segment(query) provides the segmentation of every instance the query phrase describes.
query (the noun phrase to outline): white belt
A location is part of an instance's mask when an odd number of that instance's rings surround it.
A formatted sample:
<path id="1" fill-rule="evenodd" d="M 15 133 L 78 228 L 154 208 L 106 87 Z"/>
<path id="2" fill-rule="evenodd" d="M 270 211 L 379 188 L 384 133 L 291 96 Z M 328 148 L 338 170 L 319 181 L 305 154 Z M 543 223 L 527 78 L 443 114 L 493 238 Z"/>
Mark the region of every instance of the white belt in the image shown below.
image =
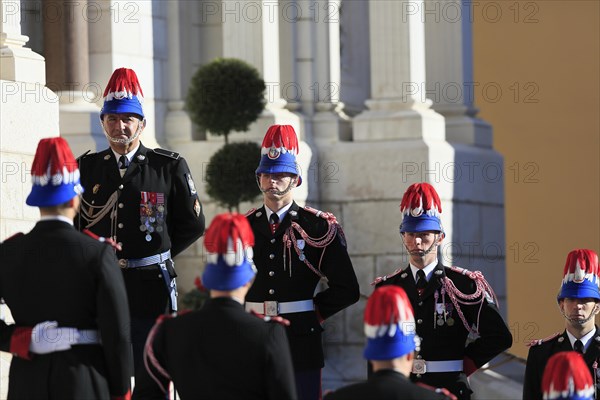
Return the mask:
<path id="1" fill-rule="evenodd" d="M 54 340 L 58 340 L 59 338 L 66 337 L 67 339 L 66 341 L 71 345 L 79 345 L 98 344 L 102 344 L 99 330 L 93 330 L 91 329 L 85 330 L 69 327 L 58 327 L 53 330 Z"/>
<path id="2" fill-rule="evenodd" d="M 245 307 L 247 311 L 251 311 L 268 316 L 276 316 L 282 314 L 297 313 L 299 312 L 314 311 L 314 304 L 312 299 L 310 300 L 288 302 L 267 301 L 263 302 L 246 302 Z"/>
<path id="3" fill-rule="evenodd" d="M 165 252 L 160 254 L 137 259 L 121 259 L 118 261 L 121 268 L 125 269 L 132 268 L 143 267 L 161 263 L 166 260 L 171 258 L 170 249 Z"/>
<path id="4" fill-rule="evenodd" d="M 415 359 L 413 364 L 412 373 L 415 374 L 436 373 L 447 372 L 452 372 L 463 371 L 463 360 L 456 360 L 434 361 L 427 361 L 420 359 Z"/>

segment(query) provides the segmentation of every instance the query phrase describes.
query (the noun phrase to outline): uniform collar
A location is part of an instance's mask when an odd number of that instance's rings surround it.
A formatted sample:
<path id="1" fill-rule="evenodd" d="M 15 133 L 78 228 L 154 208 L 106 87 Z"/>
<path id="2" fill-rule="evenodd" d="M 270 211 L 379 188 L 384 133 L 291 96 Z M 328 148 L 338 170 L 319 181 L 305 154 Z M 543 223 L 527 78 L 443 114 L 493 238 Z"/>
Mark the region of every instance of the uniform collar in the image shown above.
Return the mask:
<path id="1" fill-rule="evenodd" d="M 291 207 L 293 203 L 293 201 L 287 205 L 282 208 L 275 213 L 279 216 L 279 221 L 283 221 L 283 220 Z M 273 211 L 265 205 L 264 207 L 266 216 L 267 217 L 267 221 L 270 221 L 270 217 L 275 212 Z"/>
<path id="2" fill-rule="evenodd" d="M 125 155 L 128 161 L 128 163 L 131 163 L 131 161 L 135 154 L 138 150 L 140 148 L 141 142 L 138 142 L 138 145 L 131 151 L 126 154 Z M 114 149 L 110 148 L 110 149 L 115 157 L 117 164 L 118 162 L 118 161 L 121 156 L 121 154 L 117 153 Z"/>
<path id="3" fill-rule="evenodd" d="M 426 280 L 429 282 L 434 270 L 438 264 L 438 259 L 435 259 L 434 261 L 423 268 L 423 270 L 425 274 Z M 412 264 L 410 264 L 410 266 L 411 272 L 415 281 L 417 280 L 416 275 L 419 268 L 418 268 Z"/>
<path id="4" fill-rule="evenodd" d="M 592 339 L 596 333 L 596 329 L 593 329 L 585 335 L 580 339 L 579 339 L 582 343 L 583 344 L 584 352 L 587 350 Z M 577 339 L 567 330 L 566 329 L 566 333 L 569 340 L 571 344 L 571 347 L 574 348 L 574 344 Z"/>
<path id="5" fill-rule="evenodd" d="M 74 225 L 73 220 L 61 215 L 49 215 L 47 216 L 42 216 L 39 220 L 39 222 L 50 221 L 61 221 L 69 224 L 72 226 Z"/>

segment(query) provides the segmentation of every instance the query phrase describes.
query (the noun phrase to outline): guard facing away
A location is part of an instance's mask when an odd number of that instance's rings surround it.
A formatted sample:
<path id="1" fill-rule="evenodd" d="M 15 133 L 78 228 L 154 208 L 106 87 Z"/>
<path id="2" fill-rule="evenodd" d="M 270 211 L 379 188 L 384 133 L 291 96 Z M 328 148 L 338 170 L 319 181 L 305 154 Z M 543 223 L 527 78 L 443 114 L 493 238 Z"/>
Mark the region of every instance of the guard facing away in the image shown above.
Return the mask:
<path id="1" fill-rule="evenodd" d="M 293 199 L 294 188 L 303 183 L 296 160 L 299 145 L 296 133 L 291 125 L 273 125 L 268 129 L 262 144 L 260 163 L 256 171 L 256 179 L 263 196 L 264 206 L 250 211 L 247 216 L 255 236 L 254 261 L 258 270 L 257 277 L 246 298 L 246 309 L 272 317 L 281 315 L 290 321 L 287 333 L 291 349 L 299 400 L 316 400 L 321 398 L 321 370 L 324 365 L 324 359 L 321 336 L 323 331 L 322 322 L 327 318 L 353 304 L 359 300 L 359 287 L 350 257 L 347 252 L 345 236 L 334 215 L 307 207 L 300 207 Z"/>
<path id="2" fill-rule="evenodd" d="M 547 400 L 593 400 L 595 392 L 592 378 L 581 354 L 573 351 L 565 351 L 554 354 L 550 357 L 544 371 L 542 382 L 543 399 Z"/>
<path id="3" fill-rule="evenodd" d="M 245 296 L 254 279 L 256 272 L 252 260 L 253 235 L 245 216 L 238 214 L 221 214 L 216 216 L 207 231 L 204 243 L 208 254 L 208 261 L 203 274 L 203 285 L 210 290 L 210 298 L 201 310 L 187 313 L 173 318 L 161 316 L 149 336 L 145 351 L 145 362 L 149 372 L 160 384 L 163 379 L 172 379 L 181 398 L 197 400 L 207 399 L 232 400 L 292 400 L 297 399 L 290 352 L 284 326 L 290 323 L 280 317 L 264 317 L 247 313 L 243 305 Z"/>
<path id="4" fill-rule="evenodd" d="M 78 159 L 82 183 L 87 189 L 82 198 L 82 206 L 74 223 L 81 229 L 88 229 L 100 236 L 111 238 L 123 247 L 117 254 L 126 285 L 132 323 L 132 338 L 136 378 L 133 398 L 158 398 L 162 395 L 147 376 L 142 361 L 143 347 L 148 333 L 159 315 L 177 310 L 176 275 L 173 258 L 197 240 L 204 233 L 204 214 L 193 179 L 185 159 L 177 153 L 162 149 L 148 149 L 140 141 L 146 122 L 142 105 L 144 95 L 134 70 L 121 68 L 114 71 L 104 92 L 105 99 L 101 114 L 101 124 L 110 148 L 98 153 L 85 154 Z"/>
<path id="5" fill-rule="evenodd" d="M 410 266 L 376 279 L 373 283 L 378 287 L 386 285 L 398 285 L 406 291 L 414 310 L 416 321 L 416 333 L 422 338 L 421 347 L 413 366 L 411 380 L 439 388 L 446 388 L 460 399 L 470 399 L 472 391 L 466 377 L 512 345 L 512 336 L 498 310 L 496 297 L 491 287 L 479 271 L 471 271 L 456 267 L 446 267 L 438 259 L 438 249 L 445 237 L 440 218 L 442 210 L 440 199 L 434 187 L 427 183 L 415 183 L 408 188 L 403 197 L 400 208 L 403 218 L 400 228 L 401 239 L 409 257 Z"/>
<path id="6" fill-rule="evenodd" d="M 29 206 L 39 207 L 41 218 L 29 233 L 15 235 L 0 244 L 0 294 L 10 309 L 15 322 L 12 326 L 0 320 L 0 350 L 13 353 L 9 376 L 8 399 L 130 399 L 130 377 L 133 368 L 130 344 L 130 323 L 125 287 L 113 248 L 107 243 L 78 232 L 72 225 L 79 203 L 79 195 L 82 191 L 77 164 L 66 141 L 60 137 L 40 140 L 32 166 L 33 188 L 26 201 Z"/>
<path id="7" fill-rule="evenodd" d="M 543 399 L 542 374 L 550 357 L 555 353 L 567 351 L 576 351 L 581 353 L 595 383 L 595 391 L 594 398 L 598 398 L 598 364 L 600 356 L 600 331 L 595 324 L 595 317 L 600 311 L 600 279 L 597 253 L 588 249 L 575 249 L 568 254 L 563 274 L 563 278 L 557 300 L 560 311 L 565 319 L 565 329 L 562 333 L 556 333 L 544 339 L 534 340 L 528 344 L 529 348 L 526 367 L 523 394 L 523 400 L 539 400 Z"/>
<path id="8" fill-rule="evenodd" d="M 415 333 L 415 321 L 412 308 L 404 290 L 397 286 L 388 285 L 375 290 L 367 302 L 364 318 L 364 328 L 367 341 L 364 352 L 364 357 L 372 364 L 373 373 L 366 382 L 354 384 L 340 389 L 325 396 L 325 400 L 399 400 L 456 399 L 452 394 L 439 388 L 438 393 L 432 388 L 426 388 L 417 384 L 410 382 L 409 378 L 415 358 L 415 350 L 419 348 L 420 339 Z"/>

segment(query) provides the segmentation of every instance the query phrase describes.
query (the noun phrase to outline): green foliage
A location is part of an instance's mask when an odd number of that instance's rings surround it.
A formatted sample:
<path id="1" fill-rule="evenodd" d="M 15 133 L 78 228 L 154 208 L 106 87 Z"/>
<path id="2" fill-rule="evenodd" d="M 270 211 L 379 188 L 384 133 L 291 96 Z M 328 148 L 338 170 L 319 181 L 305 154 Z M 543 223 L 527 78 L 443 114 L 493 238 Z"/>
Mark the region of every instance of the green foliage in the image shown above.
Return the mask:
<path id="1" fill-rule="evenodd" d="M 240 202 L 253 200 L 261 193 L 256 182 L 255 173 L 257 166 L 260 153 L 260 146 L 253 142 L 238 142 L 236 143 L 226 144 L 212 156 L 206 170 L 206 189 L 209 196 L 214 199 L 222 206 L 226 207 L 231 211 L 234 207 L 237 211 Z"/>
<path id="2" fill-rule="evenodd" d="M 247 131 L 250 124 L 257 120 L 265 105 L 264 92 L 266 88 L 264 81 L 254 67 L 238 59 L 232 59 L 218 58 L 198 69 L 191 82 L 186 101 L 186 107 L 193 122 L 216 135 L 224 135 L 227 144 L 227 135 L 232 131 Z"/>
<path id="3" fill-rule="evenodd" d="M 186 293 L 182 297 L 179 302 L 179 308 L 181 311 L 185 310 L 196 311 L 202 308 L 204 304 L 210 297 L 209 291 L 203 285 L 201 281 L 200 277 L 196 277 L 194 281 L 195 287 L 191 290 Z"/>

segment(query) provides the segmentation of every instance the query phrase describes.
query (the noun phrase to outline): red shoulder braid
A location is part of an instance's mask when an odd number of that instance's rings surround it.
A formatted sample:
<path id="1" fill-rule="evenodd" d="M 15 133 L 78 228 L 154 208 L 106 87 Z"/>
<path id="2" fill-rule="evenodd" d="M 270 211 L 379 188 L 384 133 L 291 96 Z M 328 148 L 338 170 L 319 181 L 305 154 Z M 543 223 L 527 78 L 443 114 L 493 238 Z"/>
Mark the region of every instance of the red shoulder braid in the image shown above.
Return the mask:
<path id="1" fill-rule="evenodd" d="M 391 273 L 380 277 L 377 277 L 372 283 L 371 281 L 371 286 L 374 286 L 380 283 L 381 282 L 385 281 L 388 279 L 393 277 L 403 271 L 403 269 L 401 268 L 399 268 L 397 269 Z"/>
<path id="2" fill-rule="evenodd" d="M 248 212 L 246 212 L 245 216 L 247 217 L 255 213 L 257 209 L 255 208 L 250 209 Z"/>
<path id="3" fill-rule="evenodd" d="M 275 322 L 280 324 L 284 326 L 288 326 L 290 325 L 290 321 L 280 316 L 268 316 L 261 314 L 258 313 L 252 310 L 250 313 L 254 316 L 261 319 L 266 322 Z"/>
<path id="4" fill-rule="evenodd" d="M 552 340 L 561 334 L 559 333 L 561 332 L 557 332 L 545 338 L 541 339 L 534 339 L 530 341 L 530 342 L 526 344 L 527 347 L 531 347 L 538 346 L 544 343 L 545 342 Z"/>
<path id="5" fill-rule="evenodd" d="M 108 244 L 116 250 L 120 251 L 122 250 L 122 246 L 114 241 L 113 239 L 109 238 L 101 237 L 99 236 L 87 229 L 85 229 L 81 232 L 101 242 L 104 242 Z"/>

